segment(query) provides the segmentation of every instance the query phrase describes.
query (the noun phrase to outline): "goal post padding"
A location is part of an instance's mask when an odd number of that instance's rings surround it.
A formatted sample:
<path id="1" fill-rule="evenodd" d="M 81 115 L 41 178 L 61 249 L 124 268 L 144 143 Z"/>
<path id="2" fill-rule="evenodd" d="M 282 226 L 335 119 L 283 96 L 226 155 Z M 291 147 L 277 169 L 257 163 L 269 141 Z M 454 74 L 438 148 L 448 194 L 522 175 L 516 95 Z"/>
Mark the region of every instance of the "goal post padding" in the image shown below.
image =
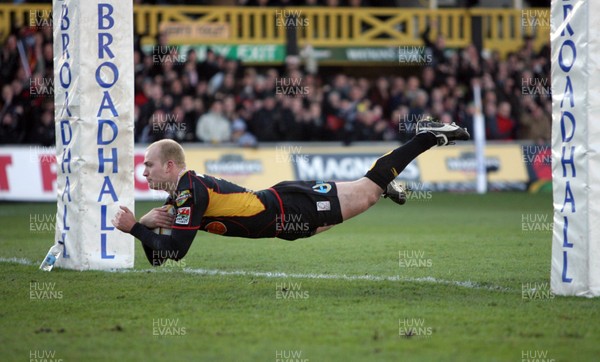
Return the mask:
<path id="1" fill-rule="evenodd" d="M 600 296 L 600 88 L 600 29 L 597 25 L 597 16 L 600 12 L 600 0 L 553 0 L 551 7 L 551 49 L 553 121 L 552 132 L 552 159 L 554 224 L 552 242 L 551 285 L 552 292 L 558 295 Z"/>
<path id="2" fill-rule="evenodd" d="M 54 69 L 57 176 L 57 210 L 55 242 L 63 241 L 65 246 L 63 255 L 58 259 L 57 266 L 75 270 L 129 268 L 134 266 L 134 238 L 114 228 L 110 222 L 121 204 L 134 211 L 134 140 L 133 135 L 134 91 L 133 36 L 133 1 L 103 1 L 53 0 Z"/>

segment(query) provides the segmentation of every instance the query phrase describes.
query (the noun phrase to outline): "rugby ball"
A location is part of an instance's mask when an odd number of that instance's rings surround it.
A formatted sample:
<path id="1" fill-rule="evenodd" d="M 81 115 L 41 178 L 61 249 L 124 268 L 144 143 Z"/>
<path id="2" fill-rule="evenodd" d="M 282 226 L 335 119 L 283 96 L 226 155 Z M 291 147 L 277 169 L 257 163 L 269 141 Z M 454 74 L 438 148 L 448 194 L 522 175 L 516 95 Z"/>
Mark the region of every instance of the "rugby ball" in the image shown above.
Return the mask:
<path id="1" fill-rule="evenodd" d="M 160 235 L 171 235 L 172 230 L 171 228 L 167 228 L 160 227 L 153 229 L 153 232 Z M 168 207 L 167 208 L 167 211 L 173 216 L 175 216 L 176 211 L 173 205 L 168 204 L 164 206 Z"/>

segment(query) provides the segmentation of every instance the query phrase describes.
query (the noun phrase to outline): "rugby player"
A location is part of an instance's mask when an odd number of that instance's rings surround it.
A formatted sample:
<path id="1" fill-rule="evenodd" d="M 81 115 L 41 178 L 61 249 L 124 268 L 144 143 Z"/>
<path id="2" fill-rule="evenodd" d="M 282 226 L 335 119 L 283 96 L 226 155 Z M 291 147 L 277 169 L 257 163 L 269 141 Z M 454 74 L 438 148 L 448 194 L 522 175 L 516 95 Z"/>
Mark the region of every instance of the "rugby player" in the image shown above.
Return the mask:
<path id="1" fill-rule="evenodd" d="M 393 181 L 404 168 L 420 154 L 433 147 L 451 144 L 458 140 L 467 140 L 471 137 L 466 130 L 453 123 L 444 125 L 429 118 L 417 122 L 415 138 L 376 160 L 365 176 L 355 181 L 347 182 L 303 181 L 284 181 L 264 190 L 252 191 L 222 179 L 187 170 L 183 148 L 174 140 L 164 139 L 151 144 L 146 150 L 144 164 L 144 174 L 151 189 L 167 191 L 169 195 L 164 206 L 153 209 L 138 221 L 130 210 L 122 205 L 112 221 L 113 225 L 120 230 L 131 234 L 140 240 L 150 263 L 157 267 L 167 259 L 179 260 L 186 255 L 198 230 L 229 236 L 252 238 L 275 237 L 290 240 L 312 236 L 366 211 L 379 200 L 382 194 L 400 204 L 404 203 L 406 196 L 401 186 Z M 161 235 L 151 231 L 158 227 L 171 229 L 171 235 Z M 173 205 L 174 215 L 169 213 L 167 205 Z"/>

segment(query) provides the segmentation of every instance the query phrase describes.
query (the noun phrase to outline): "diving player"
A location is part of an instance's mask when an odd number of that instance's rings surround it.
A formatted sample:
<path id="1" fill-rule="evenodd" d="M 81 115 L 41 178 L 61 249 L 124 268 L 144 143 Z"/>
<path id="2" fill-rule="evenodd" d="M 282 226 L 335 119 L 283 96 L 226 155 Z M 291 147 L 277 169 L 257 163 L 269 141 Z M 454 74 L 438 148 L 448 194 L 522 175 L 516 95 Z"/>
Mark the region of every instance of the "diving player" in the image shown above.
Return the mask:
<path id="1" fill-rule="evenodd" d="M 349 182 L 299 181 L 284 181 L 264 190 L 252 191 L 219 178 L 187 170 L 183 148 L 175 141 L 166 139 L 155 142 L 148 147 L 145 154 L 144 173 L 151 189 L 168 191 L 169 195 L 166 203 L 175 208 L 174 216 L 170 214 L 165 206 L 153 209 L 137 222 L 132 212 L 123 205 L 112 221 L 113 225 L 123 232 L 130 233 L 141 241 L 149 262 L 156 266 L 160 265 L 168 258 L 179 260 L 186 255 L 198 230 L 229 236 L 252 238 L 275 237 L 288 240 L 309 237 L 332 227 L 365 211 L 377 202 L 382 194 L 403 205 L 406 198 L 403 189 L 393 181 L 414 158 L 432 147 L 451 144 L 456 140 L 467 140 L 471 137 L 467 131 L 454 124 L 444 124 L 428 119 L 417 122 L 416 135 L 412 140 L 379 158 L 362 178 Z M 172 228 L 171 235 L 158 235 L 151 230 L 157 227 Z"/>

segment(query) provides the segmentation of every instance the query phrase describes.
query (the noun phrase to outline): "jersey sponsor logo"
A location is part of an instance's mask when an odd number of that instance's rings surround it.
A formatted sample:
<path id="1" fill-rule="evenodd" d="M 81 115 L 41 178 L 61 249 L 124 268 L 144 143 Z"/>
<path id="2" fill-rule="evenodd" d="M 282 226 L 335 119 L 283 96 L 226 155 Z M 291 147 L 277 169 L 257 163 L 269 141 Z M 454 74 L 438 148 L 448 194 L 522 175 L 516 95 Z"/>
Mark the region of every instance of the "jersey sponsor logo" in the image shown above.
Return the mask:
<path id="1" fill-rule="evenodd" d="M 177 209 L 176 219 L 175 220 L 175 224 L 182 225 L 188 225 L 190 220 L 191 211 L 191 207 L 181 207 Z"/>
<path id="2" fill-rule="evenodd" d="M 316 203 L 317 209 L 317 211 L 329 211 L 331 210 L 330 201 L 319 201 Z"/>
<path id="3" fill-rule="evenodd" d="M 188 199 L 192 197 L 190 190 L 184 190 L 180 192 L 175 201 L 178 207 L 183 205 Z"/>
<path id="4" fill-rule="evenodd" d="M 332 186 L 328 183 L 323 182 L 319 182 L 313 186 L 312 187 L 313 190 L 317 192 L 322 193 L 324 194 L 329 192 L 331 190 Z"/>
<path id="5" fill-rule="evenodd" d="M 217 221 L 213 221 L 213 222 L 208 223 L 205 228 L 205 230 L 211 233 L 216 234 L 222 235 L 226 233 L 227 231 L 227 227 L 221 222 Z"/>

